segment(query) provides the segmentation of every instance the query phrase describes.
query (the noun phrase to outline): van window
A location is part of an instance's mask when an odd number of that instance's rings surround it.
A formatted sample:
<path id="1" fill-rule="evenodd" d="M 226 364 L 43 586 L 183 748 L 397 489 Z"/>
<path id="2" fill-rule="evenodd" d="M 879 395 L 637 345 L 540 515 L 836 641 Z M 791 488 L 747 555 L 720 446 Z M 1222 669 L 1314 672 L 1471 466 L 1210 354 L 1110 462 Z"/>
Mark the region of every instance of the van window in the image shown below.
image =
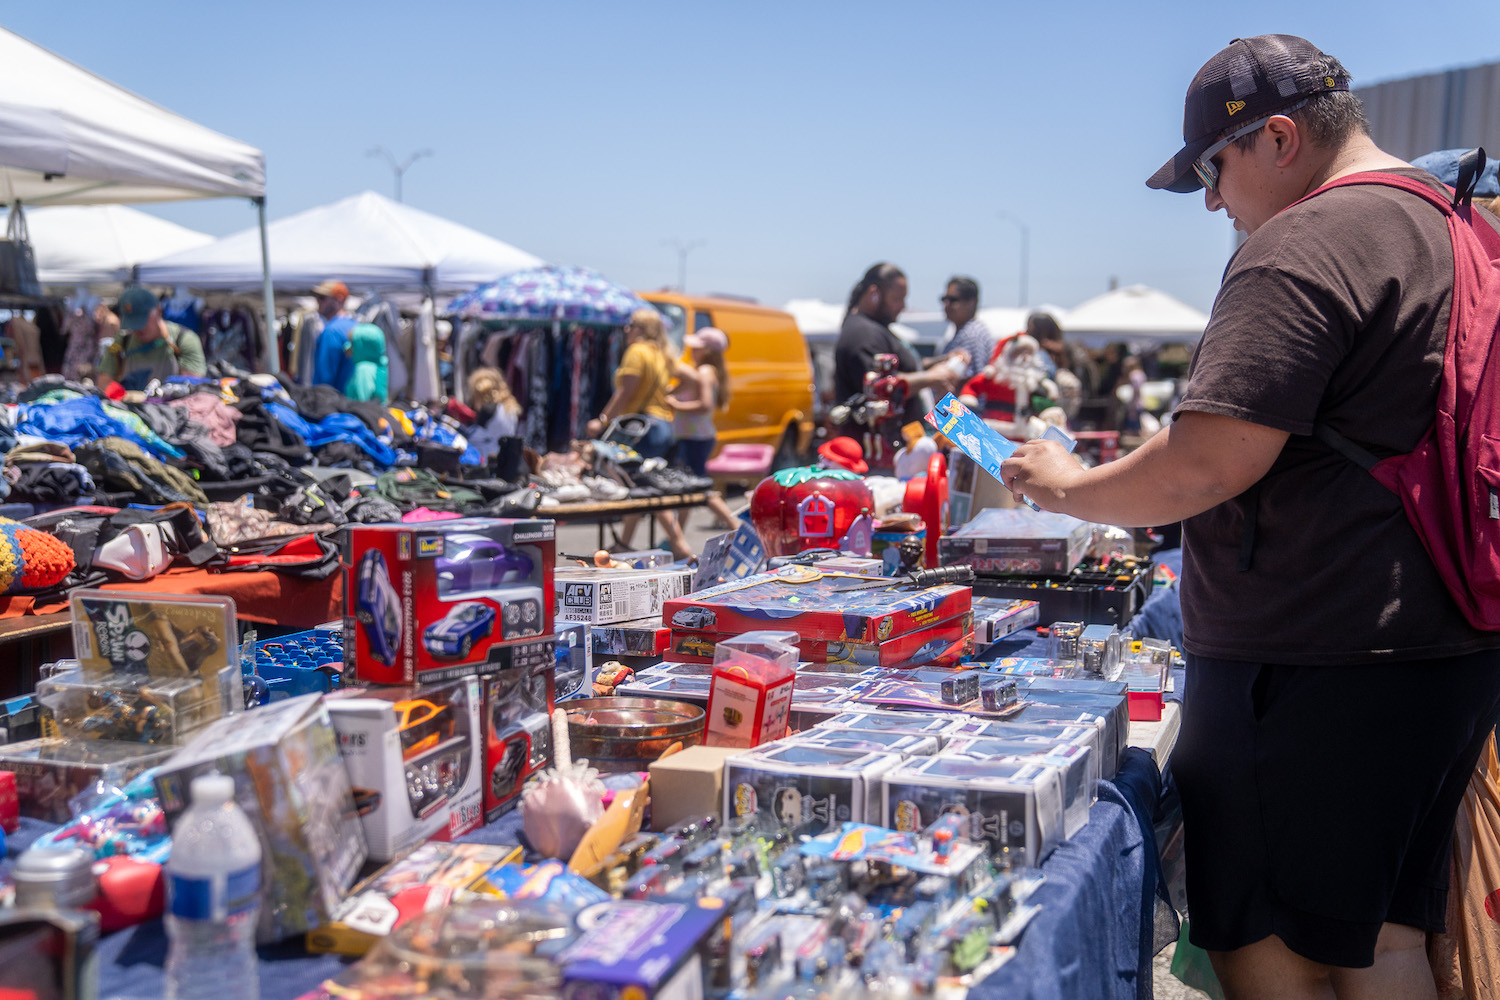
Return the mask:
<path id="1" fill-rule="evenodd" d="M 683 306 L 674 303 L 657 301 L 651 303 L 661 314 L 664 321 L 666 336 L 672 347 L 674 355 L 683 352 L 683 338 L 686 331 L 687 311 Z"/>
<path id="2" fill-rule="evenodd" d="M 695 311 L 693 328 L 695 333 L 703 329 L 714 326 L 714 324 L 710 314 L 701 310 Z"/>

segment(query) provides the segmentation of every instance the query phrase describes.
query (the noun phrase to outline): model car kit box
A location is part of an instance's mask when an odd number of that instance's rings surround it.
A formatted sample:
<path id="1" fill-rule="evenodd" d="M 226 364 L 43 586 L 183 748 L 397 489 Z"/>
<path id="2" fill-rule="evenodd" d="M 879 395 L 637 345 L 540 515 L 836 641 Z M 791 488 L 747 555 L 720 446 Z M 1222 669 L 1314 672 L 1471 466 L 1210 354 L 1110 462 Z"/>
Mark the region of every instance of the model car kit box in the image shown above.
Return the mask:
<path id="1" fill-rule="evenodd" d="M 366 859 L 366 846 L 349 779 L 327 709 L 319 695 L 304 695 L 221 718 L 200 731 L 191 743 L 179 749 L 156 774 L 155 781 L 169 828 L 187 806 L 188 787 L 195 776 L 214 770 L 235 778 L 235 799 L 256 828 L 262 842 L 262 892 L 257 940 L 266 943 L 301 934 L 329 921 Z"/>
<path id="2" fill-rule="evenodd" d="M 659 613 L 656 617 L 613 623 L 608 626 L 592 626 L 594 652 L 599 655 L 614 656 L 622 655 L 653 656 L 665 653 L 670 645 L 671 629 L 662 623 Z"/>
<path id="3" fill-rule="evenodd" d="M 993 761 L 946 755 L 911 759 L 883 774 L 883 811 L 875 818 L 881 825 L 904 832 L 923 830 L 943 814 L 957 813 L 967 825 L 969 840 L 986 842 L 993 858 L 1009 867 L 1038 867 L 1064 835 L 1062 773 L 1056 768 L 1029 761 Z"/>
<path id="4" fill-rule="evenodd" d="M 411 524 L 349 525 L 342 545 L 345 581 L 344 664 L 364 683 L 406 684 L 490 672 L 514 660 L 516 647 L 525 646 L 539 654 L 544 640 L 547 660 L 551 661 L 553 626 L 554 523 L 549 520 L 475 517 Z"/>
<path id="5" fill-rule="evenodd" d="M 691 588 L 693 569 L 667 566 L 641 570 L 564 567 L 556 571 L 556 616 L 560 621 L 583 622 L 600 625 L 632 621 L 660 615 L 665 602 L 688 593 Z"/>
<path id="6" fill-rule="evenodd" d="M 428 839 L 450 840 L 480 826 L 482 805 L 481 777 L 484 756 L 478 678 L 471 676 L 457 680 L 413 687 L 376 687 L 341 692 L 325 701 L 353 789 L 371 860 L 386 862 Z"/>
<path id="7" fill-rule="evenodd" d="M 846 821 L 865 822 L 880 808 L 880 775 L 903 762 L 899 754 L 863 752 L 800 745 L 790 739 L 735 755 L 725 761 L 724 798 L 724 819 L 759 815 L 770 823 L 813 834 L 837 828 Z"/>
<path id="8" fill-rule="evenodd" d="M 972 520 L 955 528 L 939 540 L 939 558 L 942 565 L 970 565 L 978 574 L 997 576 L 1024 575 L 1066 575 L 1079 563 L 1087 552 L 1093 537 L 1093 524 L 1068 515 L 1017 508 L 1012 509 L 990 508 L 979 512 Z"/>
<path id="9" fill-rule="evenodd" d="M 554 703 L 573 699 L 593 696 L 594 658 L 593 627 L 585 623 L 558 623 L 555 637 L 554 664 Z"/>
<path id="10" fill-rule="evenodd" d="M 673 629 L 731 634 L 770 628 L 796 631 L 804 640 L 815 639 L 879 643 L 965 614 L 970 611 L 972 588 L 954 584 L 914 588 L 893 584 L 872 587 L 868 577 L 822 572 L 813 567 L 791 564 L 771 573 L 755 575 L 666 602 L 663 617 Z"/>

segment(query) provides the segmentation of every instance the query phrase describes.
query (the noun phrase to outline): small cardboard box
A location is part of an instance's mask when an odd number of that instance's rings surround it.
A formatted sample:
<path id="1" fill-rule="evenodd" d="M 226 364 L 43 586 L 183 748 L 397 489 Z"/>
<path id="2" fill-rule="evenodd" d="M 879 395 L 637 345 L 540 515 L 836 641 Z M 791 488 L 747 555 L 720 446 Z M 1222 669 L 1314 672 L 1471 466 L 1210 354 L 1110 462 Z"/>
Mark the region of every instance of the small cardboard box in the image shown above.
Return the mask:
<path id="1" fill-rule="evenodd" d="M 550 520 L 473 517 L 412 524 L 350 525 L 346 530 L 341 557 L 345 576 L 344 663 L 363 683 L 412 684 L 494 671 L 512 660 L 511 647 L 545 642 L 550 661 L 553 624 L 554 523 Z"/>
<path id="2" fill-rule="evenodd" d="M 600 625 L 631 621 L 660 615 L 665 602 L 689 593 L 694 570 L 669 566 L 642 570 L 623 570 L 564 567 L 556 570 L 556 616 L 559 621 L 584 622 Z"/>
<path id="3" fill-rule="evenodd" d="M 195 776 L 214 770 L 235 778 L 235 799 L 257 829 L 262 845 L 262 891 L 257 940 L 264 944 L 303 934 L 329 921 L 366 860 L 366 845 L 348 777 L 328 711 L 318 695 L 304 695 L 224 717 L 206 726 L 156 773 L 155 784 L 170 828 L 188 805 L 188 787 Z"/>
<path id="4" fill-rule="evenodd" d="M 650 784 L 651 829 L 663 831 L 677 822 L 699 816 L 713 814 L 721 810 L 723 779 L 726 760 L 744 751 L 737 748 L 696 745 L 649 764 Z"/>
<path id="5" fill-rule="evenodd" d="M 371 859 L 384 863 L 428 839 L 448 841 L 478 827 L 481 822 L 481 782 L 483 758 L 478 678 L 472 677 L 413 688 L 395 687 L 363 689 L 329 697 L 326 702 L 355 794 Z"/>

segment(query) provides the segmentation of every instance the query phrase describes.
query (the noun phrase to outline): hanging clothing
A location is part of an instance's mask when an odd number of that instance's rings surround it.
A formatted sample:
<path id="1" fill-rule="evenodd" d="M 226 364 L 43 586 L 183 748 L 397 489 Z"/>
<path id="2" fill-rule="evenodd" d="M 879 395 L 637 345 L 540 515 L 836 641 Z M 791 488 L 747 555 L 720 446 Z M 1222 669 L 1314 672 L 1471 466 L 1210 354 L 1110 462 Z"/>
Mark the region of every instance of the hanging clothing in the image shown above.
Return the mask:
<path id="1" fill-rule="evenodd" d="M 386 334 L 380 327 L 370 323 L 358 323 L 350 332 L 348 351 L 352 365 L 351 376 L 343 388 L 344 395 L 352 400 L 361 401 L 375 400 L 383 405 L 388 401 L 388 360 Z"/>
<path id="2" fill-rule="evenodd" d="M 100 329 L 93 316 L 82 309 L 75 309 L 65 317 L 62 332 L 66 344 L 62 373 L 65 379 L 76 381 L 92 375 L 100 356 Z"/>

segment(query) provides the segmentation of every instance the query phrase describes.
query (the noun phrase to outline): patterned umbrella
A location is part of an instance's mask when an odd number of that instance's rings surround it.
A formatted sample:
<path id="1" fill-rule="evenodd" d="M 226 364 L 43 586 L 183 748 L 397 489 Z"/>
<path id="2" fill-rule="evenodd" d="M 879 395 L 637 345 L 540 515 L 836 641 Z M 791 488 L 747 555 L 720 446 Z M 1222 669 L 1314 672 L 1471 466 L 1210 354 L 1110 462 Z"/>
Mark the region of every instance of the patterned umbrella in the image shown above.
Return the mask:
<path id="1" fill-rule="evenodd" d="M 548 265 L 517 272 L 460 296 L 451 303 L 448 313 L 462 318 L 501 322 L 526 320 L 623 325 L 637 309 L 654 307 L 630 291 L 611 282 L 598 273 L 581 267 Z"/>

